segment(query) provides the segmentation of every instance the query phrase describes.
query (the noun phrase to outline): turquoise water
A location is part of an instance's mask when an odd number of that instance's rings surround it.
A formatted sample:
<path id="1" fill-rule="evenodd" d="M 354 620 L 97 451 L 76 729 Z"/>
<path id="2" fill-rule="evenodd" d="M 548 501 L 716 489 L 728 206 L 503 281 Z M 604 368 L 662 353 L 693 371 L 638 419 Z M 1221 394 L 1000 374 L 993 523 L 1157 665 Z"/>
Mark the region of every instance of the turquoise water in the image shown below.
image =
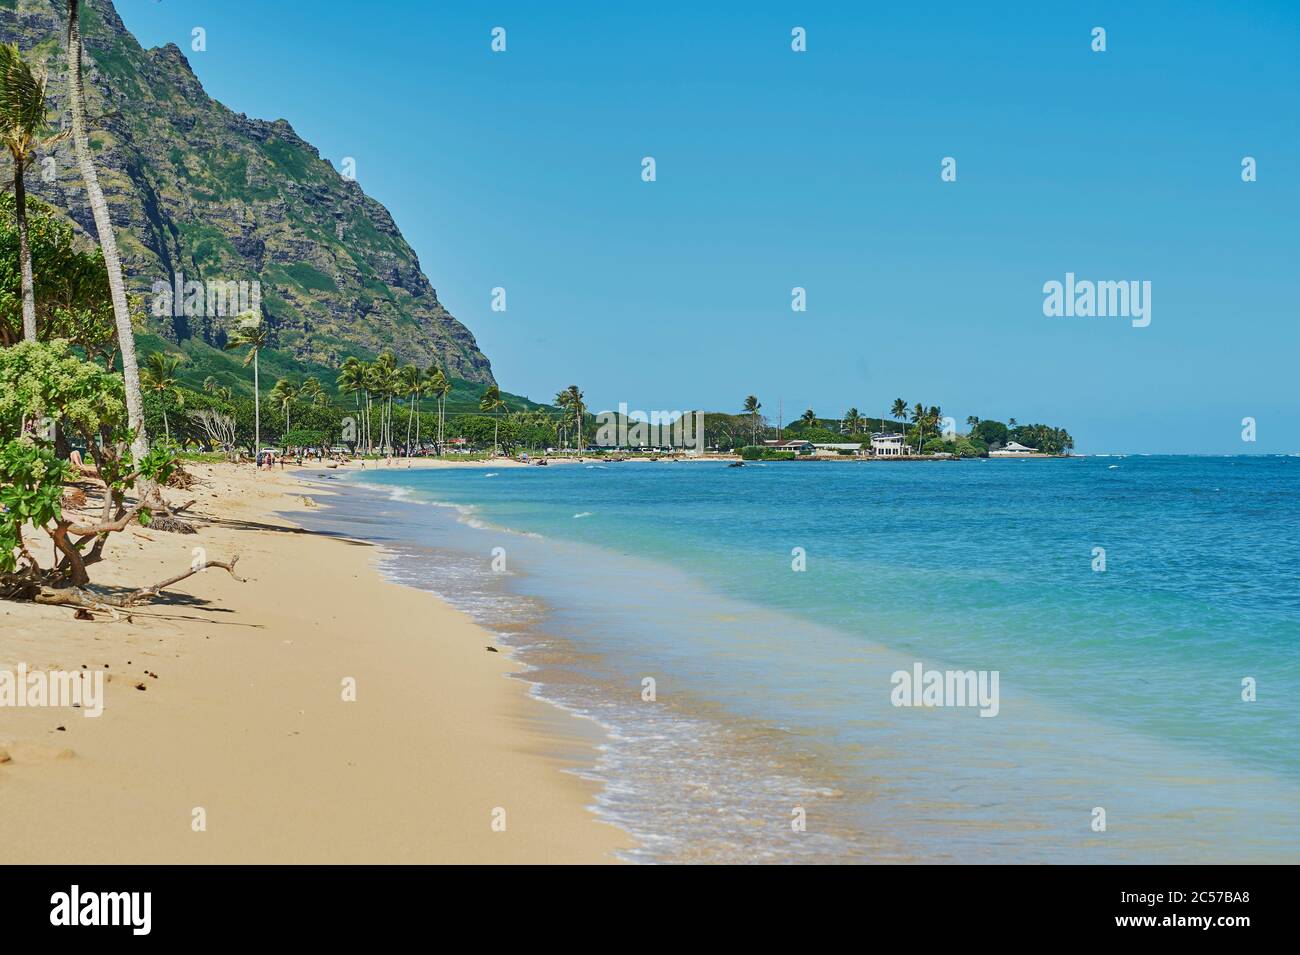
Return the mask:
<path id="1" fill-rule="evenodd" d="M 407 582 L 477 603 L 489 622 L 528 606 L 535 622 L 513 628 L 556 637 L 531 643 L 541 693 L 604 722 L 615 738 L 596 774 L 608 785 L 604 810 L 647 839 L 646 858 L 980 861 L 1290 861 L 1300 848 L 1300 748 L 1295 743 L 1300 685 L 1300 457 L 1128 457 L 944 463 L 777 463 L 736 469 L 713 463 L 638 463 L 517 469 L 395 470 L 366 473 L 363 483 L 400 492 L 375 513 L 373 535 L 395 547 L 437 549 L 437 561 L 404 563 Z M 971 708 L 900 708 L 890 704 L 891 674 L 918 661 L 928 668 L 999 672 L 1001 709 L 992 719 Z M 807 832 L 789 828 L 794 805 L 807 811 Z M 657 701 L 639 697 L 646 675 L 656 679 Z M 437 580 L 436 566 L 455 567 L 456 585 Z M 1257 700 L 1242 701 L 1244 678 L 1255 680 Z M 1092 828 L 1098 806 L 1106 811 L 1106 831 Z"/>

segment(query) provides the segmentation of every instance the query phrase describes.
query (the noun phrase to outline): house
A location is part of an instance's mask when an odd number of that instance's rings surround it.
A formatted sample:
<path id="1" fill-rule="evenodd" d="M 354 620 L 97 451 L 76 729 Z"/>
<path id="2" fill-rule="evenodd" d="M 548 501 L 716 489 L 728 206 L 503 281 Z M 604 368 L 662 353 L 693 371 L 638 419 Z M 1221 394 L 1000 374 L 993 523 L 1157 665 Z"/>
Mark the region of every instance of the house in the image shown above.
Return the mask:
<path id="1" fill-rule="evenodd" d="M 801 439 L 785 441 L 764 440 L 764 446 L 772 451 L 791 452 L 800 455 L 814 454 L 815 449 L 814 443 Z"/>
<path id="2" fill-rule="evenodd" d="M 1029 454 L 1038 454 L 1037 449 L 1025 446 L 1013 441 L 1009 441 L 1002 449 L 990 452 L 990 456 L 1015 456 Z"/>
<path id="3" fill-rule="evenodd" d="M 871 453 L 875 456 L 881 457 L 902 456 L 910 453 L 911 449 L 906 446 L 904 434 L 874 433 L 871 436 Z"/>

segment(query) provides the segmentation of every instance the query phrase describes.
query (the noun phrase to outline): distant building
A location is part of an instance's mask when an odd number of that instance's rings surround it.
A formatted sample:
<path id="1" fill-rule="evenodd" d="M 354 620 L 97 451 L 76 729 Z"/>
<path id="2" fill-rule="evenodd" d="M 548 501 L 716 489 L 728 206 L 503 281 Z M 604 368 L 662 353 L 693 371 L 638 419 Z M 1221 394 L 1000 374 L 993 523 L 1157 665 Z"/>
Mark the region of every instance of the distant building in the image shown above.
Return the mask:
<path id="1" fill-rule="evenodd" d="M 786 441 L 764 440 L 764 446 L 775 451 L 786 451 L 798 454 L 813 454 L 817 446 L 806 440 L 799 439 Z"/>
<path id="2" fill-rule="evenodd" d="M 904 434 L 874 433 L 871 436 L 871 450 L 872 454 L 879 457 L 900 456 L 907 454 L 910 450 L 905 443 L 905 438 Z"/>
<path id="3" fill-rule="evenodd" d="M 990 452 L 990 456 L 1015 456 L 1027 454 L 1034 454 L 1038 453 L 1037 449 L 1025 446 L 1013 441 L 1006 444 L 1002 449 Z"/>

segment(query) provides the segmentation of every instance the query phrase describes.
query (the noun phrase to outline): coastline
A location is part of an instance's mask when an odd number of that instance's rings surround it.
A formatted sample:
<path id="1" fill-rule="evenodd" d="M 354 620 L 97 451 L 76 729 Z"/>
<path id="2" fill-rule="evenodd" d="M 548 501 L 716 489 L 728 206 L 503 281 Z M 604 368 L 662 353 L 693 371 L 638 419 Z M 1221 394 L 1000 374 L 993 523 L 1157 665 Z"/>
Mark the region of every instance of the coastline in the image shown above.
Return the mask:
<path id="1" fill-rule="evenodd" d="M 527 682 L 506 678 L 523 667 L 506 652 L 487 652 L 493 636 L 435 596 L 387 581 L 375 565 L 380 550 L 366 543 L 306 532 L 278 513 L 312 506 L 298 468 L 266 474 L 230 465 L 193 465 L 196 536 L 134 530 L 113 545 L 113 558 L 98 567 L 98 586 L 139 586 L 187 565 L 196 546 L 214 561 L 238 554 L 242 583 L 215 569 L 182 582 L 169 598 L 116 620 L 78 621 L 70 609 L 0 603 L 0 666 L 55 670 L 104 670 L 104 714 L 89 719 L 76 710 L 32 707 L 0 710 L 0 815 L 21 822 L 0 851 L 5 863 L 350 863 L 355 862 L 600 863 L 635 845 L 631 837 L 592 814 L 597 787 L 571 771 L 591 764 L 599 741 L 592 726 L 529 695 Z M 343 702 L 342 680 L 356 680 L 356 701 Z M 206 829 L 194 831 L 195 808 L 204 810 Z M 504 808 L 505 831 L 492 828 Z"/>

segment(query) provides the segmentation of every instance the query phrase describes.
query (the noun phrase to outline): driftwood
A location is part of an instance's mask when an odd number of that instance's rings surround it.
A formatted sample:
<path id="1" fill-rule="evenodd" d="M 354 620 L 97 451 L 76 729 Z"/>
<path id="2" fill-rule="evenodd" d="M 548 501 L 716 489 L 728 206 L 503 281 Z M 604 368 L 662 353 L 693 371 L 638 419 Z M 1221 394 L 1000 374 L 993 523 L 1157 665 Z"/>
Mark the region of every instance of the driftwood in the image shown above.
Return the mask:
<path id="1" fill-rule="evenodd" d="M 43 586 L 31 597 L 34 603 L 57 606 L 71 606 L 87 610 L 113 613 L 117 610 L 136 606 L 157 599 L 163 590 L 209 568 L 220 568 L 228 571 L 234 579 L 242 583 L 247 581 L 234 571 L 239 558 L 235 555 L 229 562 L 219 561 L 207 561 L 200 565 L 192 566 L 186 571 L 149 586 L 118 596 L 99 594 L 83 587 L 74 587 L 58 589 Z"/>

